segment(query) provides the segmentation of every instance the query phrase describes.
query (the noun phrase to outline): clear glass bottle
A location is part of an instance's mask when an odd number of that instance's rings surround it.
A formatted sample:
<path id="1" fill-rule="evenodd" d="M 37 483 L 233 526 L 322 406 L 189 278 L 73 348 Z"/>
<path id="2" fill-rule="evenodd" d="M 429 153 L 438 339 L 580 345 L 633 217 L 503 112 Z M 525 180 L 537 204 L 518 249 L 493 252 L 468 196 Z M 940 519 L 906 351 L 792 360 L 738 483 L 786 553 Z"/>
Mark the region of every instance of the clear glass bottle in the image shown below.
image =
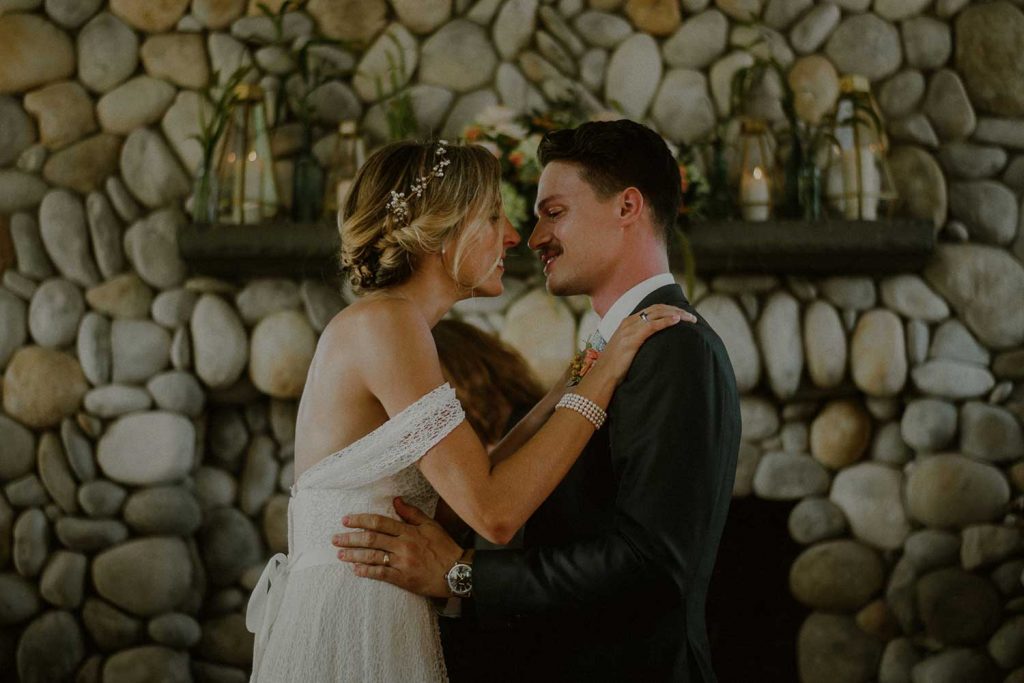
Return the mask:
<path id="1" fill-rule="evenodd" d="M 262 88 L 254 84 L 241 84 L 235 87 L 235 95 L 224 133 L 223 143 L 218 157 L 216 169 L 218 194 L 218 219 L 220 223 L 241 224 L 258 223 L 272 218 L 277 214 L 280 202 L 274 172 L 274 160 L 271 150 Z"/>
<path id="2" fill-rule="evenodd" d="M 341 121 L 330 159 L 330 167 L 325 187 L 324 210 L 327 215 L 337 215 L 339 225 L 344 219 L 344 204 L 357 172 L 364 162 L 366 157 L 365 141 L 358 133 L 357 123 L 352 120 Z"/>
<path id="3" fill-rule="evenodd" d="M 774 160 L 773 145 L 768 132 L 767 126 L 763 121 L 755 119 L 745 119 L 742 123 L 741 133 L 738 140 L 740 156 L 739 203 L 743 220 L 755 222 L 766 221 L 771 217 L 773 208 L 773 183 L 776 170 Z"/>
<path id="4" fill-rule="evenodd" d="M 312 150 L 311 132 L 308 127 L 304 127 L 303 134 L 303 143 L 294 165 L 291 216 L 294 221 L 301 222 L 309 222 L 318 220 L 322 213 L 322 204 L 324 196 L 324 172 Z"/>

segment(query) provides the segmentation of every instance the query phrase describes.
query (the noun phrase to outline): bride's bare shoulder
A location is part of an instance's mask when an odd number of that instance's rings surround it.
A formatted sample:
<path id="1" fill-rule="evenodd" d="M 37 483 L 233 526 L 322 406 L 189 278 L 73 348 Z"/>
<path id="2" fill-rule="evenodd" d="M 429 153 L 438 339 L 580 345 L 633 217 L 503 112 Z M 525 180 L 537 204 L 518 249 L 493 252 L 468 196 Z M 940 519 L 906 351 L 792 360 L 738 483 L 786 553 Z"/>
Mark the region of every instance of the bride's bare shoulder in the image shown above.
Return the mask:
<path id="1" fill-rule="evenodd" d="M 402 298 L 360 298 L 333 317 L 325 329 L 323 335 L 331 346 L 338 344 L 352 345 L 372 354 L 387 348 L 403 347 L 428 341 L 433 344 L 429 326 L 413 304 Z"/>

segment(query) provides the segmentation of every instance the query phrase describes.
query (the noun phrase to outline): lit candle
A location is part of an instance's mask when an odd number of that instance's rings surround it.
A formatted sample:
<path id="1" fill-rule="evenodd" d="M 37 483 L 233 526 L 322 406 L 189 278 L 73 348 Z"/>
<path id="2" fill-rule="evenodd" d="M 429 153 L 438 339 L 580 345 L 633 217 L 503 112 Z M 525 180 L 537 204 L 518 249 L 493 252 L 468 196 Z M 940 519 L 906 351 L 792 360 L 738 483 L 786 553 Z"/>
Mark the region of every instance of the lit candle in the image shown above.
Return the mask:
<path id="1" fill-rule="evenodd" d="M 872 150 L 867 146 L 862 146 L 858 149 L 850 148 L 842 150 L 842 167 L 843 191 L 846 201 L 841 204 L 845 219 L 876 220 L 881 186 L 881 180 Z"/>
<path id="2" fill-rule="evenodd" d="M 741 180 L 740 197 L 743 219 L 749 221 L 764 221 L 768 219 L 770 211 L 770 189 L 767 177 L 760 166 L 755 166 L 750 174 L 745 172 Z"/>

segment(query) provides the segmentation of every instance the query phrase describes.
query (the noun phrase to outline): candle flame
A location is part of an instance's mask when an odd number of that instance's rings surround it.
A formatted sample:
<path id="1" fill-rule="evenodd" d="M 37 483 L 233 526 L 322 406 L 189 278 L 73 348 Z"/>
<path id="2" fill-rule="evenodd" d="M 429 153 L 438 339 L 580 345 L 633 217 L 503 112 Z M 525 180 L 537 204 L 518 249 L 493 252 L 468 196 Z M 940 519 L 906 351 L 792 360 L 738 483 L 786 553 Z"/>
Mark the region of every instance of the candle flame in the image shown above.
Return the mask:
<path id="1" fill-rule="evenodd" d="M 760 180 L 763 176 L 762 170 L 759 166 L 755 166 L 752 172 L 753 178 Z"/>

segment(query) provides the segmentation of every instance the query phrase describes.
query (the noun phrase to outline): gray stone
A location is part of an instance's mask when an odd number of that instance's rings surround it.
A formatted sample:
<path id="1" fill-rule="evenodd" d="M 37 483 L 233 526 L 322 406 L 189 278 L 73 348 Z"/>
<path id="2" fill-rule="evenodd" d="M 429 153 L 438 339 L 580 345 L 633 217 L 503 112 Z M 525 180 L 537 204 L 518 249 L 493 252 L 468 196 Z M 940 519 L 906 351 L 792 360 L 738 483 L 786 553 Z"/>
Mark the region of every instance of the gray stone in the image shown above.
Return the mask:
<path id="1" fill-rule="evenodd" d="M 914 368 L 911 373 L 914 384 L 920 391 L 940 397 L 954 399 L 965 399 L 983 396 L 995 386 L 995 381 L 990 372 L 984 368 L 955 361 L 939 359 L 929 361 Z"/>
<path id="2" fill-rule="evenodd" d="M 1014 119 L 987 117 L 980 117 L 973 136 L 976 141 L 1020 149 L 1024 149 L 1024 122 Z"/>
<path id="3" fill-rule="evenodd" d="M 985 111 L 993 114 L 1012 117 L 1024 115 L 1024 64 L 1018 47 L 1024 43 L 1024 13 L 1009 3 L 1002 1 L 977 5 L 964 10 L 957 18 L 955 25 L 957 40 L 956 58 L 957 70 L 964 75 L 972 99 Z"/>
<path id="4" fill-rule="evenodd" d="M 690 144 L 703 138 L 714 129 L 716 121 L 715 109 L 709 94 L 706 79 L 701 72 L 683 69 L 675 69 L 668 73 L 660 86 L 652 107 L 651 114 L 661 133 L 670 139 Z"/>
<path id="5" fill-rule="evenodd" d="M 536 25 L 536 14 L 538 4 L 536 0 L 513 0 L 505 3 L 498 13 L 492 30 L 493 40 L 500 56 L 506 60 L 512 59 L 528 44 Z"/>
<path id="6" fill-rule="evenodd" d="M 662 48 L 666 63 L 671 67 L 682 68 L 700 69 L 708 66 L 723 54 L 727 46 L 728 32 L 728 21 L 722 13 L 715 9 L 711 9 L 687 19 L 671 38 L 665 41 Z"/>
<path id="7" fill-rule="evenodd" d="M 36 175 L 12 169 L 0 169 L 0 212 L 9 214 L 32 209 L 41 202 L 49 188 L 45 182 Z"/>
<path id="8" fill-rule="evenodd" d="M 787 422 L 783 427 L 780 434 L 783 450 L 792 453 L 804 453 L 808 451 L 810 447 L 808 426 L 802 422 Z"/>
<path id="9" fill-rule="evenodd" d="M 777 396 L 784 399 L 793 395 L 798 388 L 804 364 L 802 344 L 782 343 L 782 340 L 800 339 L 799 303 L 786 292 L 778 292 L 769 298 L 764 311 L 757 325 L 757 332 L 771 388 Z"/>
<path id="10" fill-rule="evenodd" d="M 473 23 L 462 19 L 451 22 L 431 36 L 422 46 L 419 77 L 421 82 L 445 87 L 460 93 L 470 92 L 491 82 L 498 64 L 498 59 L 484 29 Z"/>
<path id="11" fill-rule="evenodd" d="M 67 280 L 53 277 L 40 285 L 30 303 L 28 311 L 28 328 L 35 342 L 41 346 L 49 348 L 59 348 L 68 346 L 75 340 L 79 324 L 85 311 L 85 302 L 80 289 Z"/>
<path id="12" fill-rule="evenodd" d="M 7 269 L 0 280 L 3 286 L 8 292 L 25 301 L 30 301 L 38 287 L 37 283 L 12 269 Z"/>
<path id="13" fill-rule="evenodd" d="M 95 558 L 92 569 L 93 583 L 101 596 L 130 613 L 142 616 L 152 616 L 174 609 L 185 597 L 192 580 L 192 564 L 186 544 L 180 539 L 159 537 L 132 540 L 102 553 Z"/>
<path id="14" fill-rule="evenodd" d="M 231 505 L 236 498 L 237 488 L 235 481 L 228 472 L 218 468 L 206 466 L 202 466 L 197 471 L 195 475 L 196 494 L 199 501 L 204 510 Z"/>
<path id="15" fill-rule="evenodd" d="M 239 614 L 231 614 L 204 621 L 202 625 L 202 638 L 197 650 L 200 656 L 206 660 L 239 666 L 248 666 L 253 648 L 253 635 L 246 629 L 243 616 Z"/>
<path id="16" fill-rule="evenodd" d="M 201 34 L 174 33 L 149 36 L 142 45 L 140 55 L 146 72 L 153 77 L 160 78 L 183 88 L 200 89 L 207 85 L 210 75 L 204 40 Z"/>
<path id="17" fill-rule="evenodd" d="M 199 545 L 209 576 L 209 581 L 216 586 L 224 586 L 232 584 L 240 578 L 243 572 L 262 561 L 262 546 L 258 532 L 250 520 L 237 509 L 226 507 L 211 510 L 200 532 Z"/>
<path id="18" fill-rule="evenodd" d="M 748 396 L 744 396 L 740 401 L 740 407 L 742 422 L 742 438 L 749 441 L 760 441 L 776 434 L 779 428 L 779 419 L 778 412 L 772 403 L 764 399 Z"/>
<path id="19" fill-rule="evenodd" d="M 797 652 L 800 680 L 806 683 L 849 683 L 872 680 L 878 670 L 882 646 L 880 642 L 860 629 L 851 616 L 814 612 L 805 620 L 798 634 Z"/>
<path id="20" fill-rule="evenodd" d="M 821 282 L 822 292 L 827 299 L 840 309 L 850 309 L 858 311 L 869 309 L 875 306 L 877 296 L 874 283 L 871 278 L 863 277 L 830 277 Z"/>
<path id="21" fill-rule="evenodd" d="M 199 528 L 201 521 L 201 513 L 199 504 L 194 495 L 183 488 L 174 486 L 164 486 L 143 489 L 131 495 L 124 507 L 124 519 L 135 532 L 141 535 L 165 535 L 190 536 Z"/>
<path id="22" fill-rule="evenodd" d="M 278 476 L 278 464 L 274 456 L 276 445 L 270 437 L 263 435 L 258 435 L 251 442 L 248 451 L 240 482 L 239 504 L 243 512 L 251 516 L 256 515 L 274 492 Z"/>
<path id="23" fill-rule="evenodd" d="M 0 368 L 3 368 L 16 350 L 25 344 L 27 337 L 27 310 L 23 301 L 18 298 L 7 289 L 0 288 Z"/>
<path id="24" fill-rule="evenodd" d="M 920 278 L 914 275 L 902 275 L 885 279 L 880 286 L 881 298 L 885 306 L 909 318 L 922 320 L 928 322 L 939 322 L 949 317 L 949 308 L 945 301 L 940 297 Z"/>
<path id="25" fill-rule="evenodd" d="M 950 188 L 950 206 L 952 214 L 966 224 L 973 239 L 977 241 L 1003 245 L 1008 244 L 1017 235 L 1018 203 L 1013 192 L 999 182 L 987 180 L 953 182 Z"/>
<path id="26" fill-rule="evenodd" d="M 997 683 L 1001 677 L 995 666 L 985 654 L 977 650 L 965 649 L 952 649 L 923 660 L 915 666 L 912 672 L 913 683 L 958 683 L 969 680 L 973 683 Z"/>
<path id="27" fill-rule="evenodd" d="M 953 404 L 935 399 L 918 399 L 909 403 L 903 415 L 901 423 L 901 434 L 904 441 L 916 450 L 928 453 L 941 451 L 949 445 L 956 433 L 957 425 L 956 409 Z"/>
<path id="28" fill-rule="evenodd" d="M 125 270 L 125 262 L 122 244 L 122 231 L 120 223 L 109 201 L 103 193 L 95 192 L 87 196 L 86 207 L 90 235 L 97 264 L 103 278 L 110 278 Z"/>
<path id="29" fill-rule="evenodd" d="M 260 279 L 249 282 L 235 298 L 235 303 L 244 322 L 249 325 L 253 325 L 269 315 L 278 311 L 298 308 L 300 303 L 299 290 L 297 284 L 293 281 L 281 278 L 274 279 Z"/>
<path id="30" fill-rule="evenodd" d="M 877 309 L 861 315 L 852 337 L 850 346 L 851 374 L 857 386 L 869 395 L 879 397 L 894 396 L 902 390 L 906 382 L 907 368 L 904 333 L 900 320 L 893 312 L 883 309 Z"/>
<path id="31" fill-rule="evenodd" d="M 451 137 L 459 137 L 468 125 L 474 121 L 485 111 L 498 103 L 498 97 L 492 89 L 484 89 L 460 96 L 449 113 L 441 134 Z"/>
<path id="32" fill-rule="evenodd" d="M 941 67 L 946 63 L 952 52 L 952 39 L 948 24 L 926 16 L 917 16 L 901 23 L 901 29 L 906 59 L 909 66 L 925 69 L 932 69 Z"/>
<path id="33" fill-rule="evenodd" d="M 1018 345 L 1024 342 L 1024 308 L 1012 305 L 1024 288 L 1024 267 L 1005 251 L 981 245 L 945 245 L 937 248 L 935 257 L 925 270 L 925 278 L 953 307 L 962 321 L 987 345 L 999 349 Z"/>
<path id="34" fill-rule="evenodd" d="M 918 319 L 911 319 L 906 322 L 905 330 L 908 359 L 912 366 L 923 362 L 927 359 L 927 355 L 929 343 L 929 329 L 927 324 Z"/>
<path id="35" fill-rule="evenodd" d="M 201 414 L 205 400 L 205 395 L 199 383 L 192 374 L 180 371 L 169 371 L 153 377 L 146 385 L 147 390 L 153 397 L 158 407 L 163 410 L 181 413 L 190 417 L 197 417 Z"/>
<path id="36" fill-rule="evenodd" d="M 662 62 L 657 42 L 650 35 L 638 33 L 623 41 L 612 54 L 607 68 L 604 95 L 604 99 L 609 103 L 621 107 L 623 112 L 636 119 L 642 119 L 652 102 L 662 77 Z"/>
<path id="37" fill-rule="evenodd" d="M 1017 380 L 1024 379 L 1024 349 L 1018 349 L 1001 353 L 997 355 L 993 363 L 992 368 L 997 377 L 1001 378 Z"/>
<path id="38" fill-rule="evenodd" d="M 102 96 L 96 104 L 97 117 L 104 130 L 123 135 L 131 133 L 134 129 L 156 123 L 164 114 L 175 98 L 175 87 L 163 80 L 149 76 L 139 76 L 129 80 Z"/>
<path id="39" fill-rule="evenodd" d="M 874 5 L 874 10 L 881 16 L 891 21 L 897 21 L 911 17 L 923 11 L 931 2 L 931 0 L 875 0 Z"/>
<path id="40" fill-rule="evenodd" d="M 763 452 L 757 447 L 746 441 L 741 441 L 737 461 L 736 472 L 732 495 L 737 498 L 750 496 L 753 491 L 753 480 Z M 285 474 L 282 470 L 282 480 Z"/>
<path id="41" fill-rule="evenodd" d="M 910 524 L 905 514 L 901 500 L 902 477 L 898 471 L 878 463 L 861 463 L 837 473 L 829 497 L 844 513 L 855 538 L 884 551 L 899 549 L 910 532 Z"/>
<path id="42" fill-rule="evenodd" d="M 19 641 L 17 653 L 18 680 L 24 683 L 41 683 L 60 680 L 69 680 L 85 655 L 85 646 L 79 626 L 73 616 L 67 611 L 54 610 L 46 613 L 34 620 L 23 632 Z"/>
<path id="43" fill-rule="evenodd" d="M 142 625 L 140 621 L 128 615 L 107 603 L 93 597 L 88 597 L 81 613 L 86 630 L 99 647 L 103 650 L 116 650 L 132 646 L 141 640 L 142 634 Z"/>
<path id="44" fill-rule="evenodd" d="M 95 388 L 86 394 L 84 402 L 85 409 L 90 413 L 102 418 L 113 418 L 129 413 L 145 410 L 151 406 L 152 400 L 149 394 L 142 388 L 126 385 L 113 384 Z"/>
<path id="45" fill-rule="evenodd" d="M 929 119 L 923 114 L 917 113 L 891 122 L 888 127 L 889 132 L 893 138 L 900 141 L 922 145 L 931 148 L 937 148 L 939 144 L 939 139 Z"/>
<path id="46" fill-rule="evenodd" d="M 180 613 L 170 613 L 151 619 L 147 626 L 147 630 L 151 638 L 158 643 L 174 648 L 183 649 L 191 648 L 198 643 L 202 635 L 199 623 L 189 615 Z"/>
<path id="47" fill-rule="evenodd" d="M 964 454 L 981 460 L 993 462 L 1006 462 L 1024 457 L 1024 431 L 1019 420 L 1008 410 L 978 402 L 968 402 L 962 406 L 960 413 L 960 449 Z"/>
<path id="48" fill-rule="evenodd" d="M 633 33 L 633 29 L 627 20 L 620 16 L 606 12 L 587 10 L 575 17 L 573 21 L 573 25 L 580 36 L 590 44 L 596 46 L 610 49 L 615 47 Z M 673 66 L 677 66 L 669 61 L 666 53 L 666 61 Z"/>
<path id="49" fill-rule="evenodd" d="M 799 543 L 807 545 L 841 536 L 847 529 L 847 523 L 843 510 L 826 498 L 811 498 L 802 500 L 796 504 L 790 513 L 787 524 L 791 537 Z"/>
<path id="50" fill-rule="evenodd" d="M 996 525 L 977 525 L 963 529 L 960 557 L 962 567 L 969 571 L 997 563 L 1007 559 L 1021 548 L 1021 534 L 1019 530 L 1012 527 Z"/>
<path id="51" fill-rule="evenodd" d="M 84 584 L 87 565 L 87 559 L 85 555 L 64 551 L 57 551 L 50 559 L 42 575 L 40 585 L 40 593 L 44 599 L 58 608 L 75 609 L 81 605 L 84 592 Z"/>
<path id="52" fill-rule="evenodd" d="M 997 592 L 990 582 L 982 578 L 965 572 L 958 568 L 945 568 L 921 577 L 916 589 L 920 615 L 928 635 L 947 645 L 963 645 L 975 643 L 989 637 L 999 625 L 1000 604 Z"/>
<path id="53" fill-rule="evenodd" d="M 83 287 L 88 287 L 99 283 L 99 275 L 90 252 L 90 242 L 87 230 L 85 209 L 80 199 L 71 192 L 64 190 L 54 190 L 46 194 L 41 203 L 39 215 L 40 235 L 50 257 L 63 276 Z"/>
<path id="54" fill-rule="evenodd" d="M 915 465 L 908 477 L 906 491 L 907 508 L 913 518 L 926 525 L 937 527 L 961 527 L 976 523 L 988 522 L 1002 514 L 1010 496 L 1009 484 L 1003 474 L 996 468 L 958 455 L 944 454 L 926 458 Z"/>
<path id="55" fill-rule="evenodd" d="M 170 683 L 188 683 L 193 680 L 190 668 L 190 660 L 186 653 L 159 646 L 148 645 L 118 652 L 107 659 L 103 667 L 103 681 L 141 681 L 158 680 Z"/>
<path id="56" fill-rule="evenodd" d="M 850 539 L 823 542 L 804 550 L 791 567 L 789 581 L 791 591 L 798 601 L 812 608 L 833 611 L 855 610 L 863 606 L 882 588 L 884 575 L 883 565 L 879 556 L 875 551 Z"/>
<path id="57" fill-rule="evenodd" d="M 14 511 L 6 497 L 0 494 L 0 567 L 7 567 L 11 560 L 12 550 L 12 535 L 14 520 Z"/>
<path id="58" fill-rule="evenodd" d="M 930 358 L 953 360 L 985 366 L 989 365 L 991 355 L 984 347 L 980 345 L 967 329 L 957 319 L 952 319 L 945 322 L 936 329 L 929 353 Z"/>
<path id="59" fill-rule="evenodd" d="M 995 175 L 1006 166 L 1007 154 L 1002 148 L 990 146 L 976 145 L 964 142 L 952 142 L 941 147 L 938 155 L 943 167 L 951 174 L 962 179 L 977 179 L 988 178 Z"/>
<path id="60" fill-rule="evenodd" d="M 47 255 L 42 241 L 38 224 L 33 215 L 26 213 L 17 213 L 11 217 L 10 226 L 10 231 L 16 257 L 18 272 L 35 280 L 43 280 L 53 275 L 55 271 Z"/>
<path id="61" fill-rule="evenodd" d="M 124 221 L 129 222 L 137 220 L 141 214 L 141 210 L 118 176 L 112 175 L 105 181 L 105 191 L 119 217 Z"/>
<path id="62" fill-rule="evenodd" d="M 910 639 L 904 637 L 889 641 L 885 647 L 879 667 L 878 678 L 879 683 L 909 683 L 911 679 L 911 672 L 913 668 L 920 660 L 920 655 Z"/>
<path id="63" fill-rule="evenodd" d="M 0 573 L 0 593 L 3 597 L 0 601 L 0 625 L 9 626 L 21 623 L 38 613 L 41 605 L 34 584 L 19 575 L 10 573 Z"/>
<path id="64" fill-rule="evenodd" d="M 754 477 L 753 484 L 754 491 L 759 497 L 771 500 L 798 500 L 805 497 L 824 494 L 828 491 L 830 482 L 829 475 L 825 468 L 810 456 L 780 452 L 772 452 L 764 455 L 761 459 Z"/>
<path id="65" fill-rule="evenodd" d="M 824 42 L 832 33 L 840 21 L 841 15 L 839 8 L 831 4 L 822 4 L 816 6 L 804 15 L 791 30 L 789 35 L 792 46 L 799 54 L 807 54 L 817 51 Z"/>
<path id="66" fill-rule="evenodd" d="M 6 484 L 4 492 L 10 504 L 16 507 L 27 507 L 42 506 L 49 502 L 49 497 L 38 476 L 32 473 L 13 480 Z"/>
<path id="67" fill-rule="evenodd" d="M 76 346 L 79 360 L 85 375 L 92 384 L 101 385 L 110 381 L 112 367 L 111 322 L 105 317 L 91 311 L 85 315 L 79 328 Z"/>
<path id="68" fill-rule="evenodd" d="M 793 23 L 803 12 L 813 5 L 813 0 L 768 0 L 763 16 L 763 20 L 766 25 L 777 30 L 783 30 Z"/>
<path id="69" fill-rule="evenodd" d="M 870 452 L 872 459 L 895 466 L 902 466 L 910 460 L 913 454 L 908 446 L 902 438 L 900 422 L 887 422 L 875 431 Z"/>
<path id="70" fill-rule="evenodd" d="M 904 117 L 915 111 L 923 99 L 926 87 L 926 80 L 919 70 L 903 70 L 885 81 L 879 90 L 878 97 L 878 102 L 883 114 L 888 118 L 895 119 Z"/>
<path id="71" fill-rule="evenodd" d="M 84 512 L 91 517 L 100 518 L 106 518 L 116 516 L 127 495 L 124 488 L 106 480 L 97 480 L 83 484 L 78 490 L 78 501 Z"/>
<path id="72" fill-rule="evenodd" d="M 937 72 L 931 77 L 923 105 L 925 111 L 939 136 L 943 139 L 957 140 L 969 136 L 976 126 L 977 121 L 973 108 L 959 76 L 952 70 L 944 69 Z"/>
<path id="73" fill-rule="evenodd" d="M 98 462 L 105 475 L 114 481 L 135 485 L 146 485 L 172 482 L 180 479 L 190 471 L 194 463 L 195 431 L 190 421 L 176 414 L 158 411 L 125 416 L 115 421 L 101 438 L 98 445 Z M 139 452 L 137 446 L 142 443 L 146 444 L 145 458 Z"/>
<path id="74" fill-rule="evenodd" d="M 1008 619 L 990 639 L 988 645 L 988 653 L 1002 669 L 1012 669 L 1024 663 L 1024 616 L 1017 615 Z"/>
<path id="75" fill-rule="evenodd" d="M 175 329 L 189 322 L 196 303 L 199 297 L 196 293 L 182 288 L 178 288 L 159 293 L 154 300 L 151 309 L 152 316 L 155 321 L 167 328 Z"/>
<path id="76" fill-rule="evenodd" d="M 404 26 L 395 22 L 383 33 L 376 40 L 363 56 L 352 79 L 352 85 L 357 95 L 364 101 L 369 102 L 376 101 L 391 95 L 398 89 L 408 84 L 419 64 L 419 55 L 415 39 Z M 348 107 L 359 107 L 359 101 L 353 97 L 354 102 L 349 102 Z"/>
<path id="77" fill-rule="evenodd" d="M 146 381 L 166 367 L 169 361 L 170 335 L 164 328 L 149 320 L 137 320 L 117 319 L 112 322 L 111 333 L 111 342 L 113 365 L 112 378 L 114 382 L 132 383 Z"/>
<path id="78" fill-rule="evenodd" d="M 65 513 L 73 514 L 77 512 L 76 491 L 77 486 L 69 467 L 59 438 L 52 432 L 45 432 L 40 439 L 38 453 L 38 468 L 40 478 L 49 495 Z"/>
<path id="79" fill-rule="evenodd" d="M 78 79 L 94 92 L 106 93 L 127 79 L 137 69 L 139 42 L 133 30 L 118 18 L 106 12 L 101 12 L 89 21 L 80 31 L 77 41 L 78 67 Z"/>
<path id="80" fill-rule="evenodd" d="M 234 309 L 217 296 L 208 294 L 201 297 L 195 306 L 191 320 L 191 330 L 197 375 L 210 387 L 217 388 L 229 386 L 239 378 L 248 361 L 248 340 L 242 323 Z"/>
<path id="81" fill-rule="evenodd" d="M 811 303 L 805 311 L 803 322 L 803 337 L 807 363 L 808 374 L 816 386 L 827 388 L 838 385 L 844 377 L 848 360 L 846 337 L 838 314 L 834 308 L 825 301 L 818 300 Z"/>
<path id="82" fill-rule="evenodd" d="M 122 175 L 128 188 L 135 197 L 149 208 L 157 208 L 184 198 L 191 192 L 191 183 L 164 138 L 158 133 L 147 128 L 137 128 L 129 134 L 121 151 L 120 164 Z"/>
<path id="83" fill-rule="evenodd" d="M 177 243 L 177 231 L 186 220 L 183 214 L 175 207 L 155 212 L 134 224 L 126 231 L 124 239 L 125 249 L 130 261 L 141 278 L 148 284 L 159 289 L 165 289 L 177 286 L 184 280 L 186 267 L 178 252 Z"/>
<path id="84" fill-rule="evenodd" d="M 756 386 L 760 379 L 761 371 L 760 354 L 754 340 L 749 324 L 738 306 L 731 297 L 715 294 L 702 299 L 697 305 L 697 310 L 721 336 L 724 342 L 736 376 L 737 387 L 740 392 L 747 392 Z"/>
<path id="85" fill-rule="evenodd" d="M 904 550 L 906 559 L 911 562 L 918 573 L 923 573 L 936 569 L 956 565 L 959 559 L 961 541 L 957 534 L 933 529 L 924 529 L 914 533 L 907 539 Z"/>
<path id="86" fill-rule="evenodd" d="M 49 536 L 48 525 L 45 514 L 37 508 L 30 508 L 19 515 L 14 525 L 13 532 L 13 561 L 16 571 L 24 577 L 32 578 L 38 575 L 48 554 Z"/>
<path id="87" fill-rule="evenodd" d="M 32 120 L 23 108 L 19 105 L 18 101 L 8 96 L 0 96 L 0 166 L 6 166 L 19 157 L 23 151 L 30 147 L 36 140 L 36 131 Z"/>
<path id="88" fill-rule="evenodd" d="M 190 369 L 192 364 L 191 355 L 191 341 L 189 332 L 187 327 L 184 326 L 177 329 L 173 337 L 170 352 L 170 356 L 172 365 L 175 370 L 186 370 Z"/>
<path id="89" fill-rule="evenodd" d="M 305 311 L 310 322 L 317 333 L 322 333 L 332 318 L 346 306 L 337 289 L 313 280 L 303 280 L 299 289 L 300 297 Z"/>
<path id="90" fill-rule="evenodd" d="M 63 517 L 56 521 L 55 530 L 57 535 L 62 544 L 72 550 L 90 553 L 102 550 L 125 540 L 128 536 L 128 529 L 120 521 L 105 519 L 90 519 L 74 517 Z"/>
<path id="91" fill-rule="evenodd" d="M 840 72 L 861 74 L 871 80 L 877 80 L 893 74 L 900 66 L 901 50 L 899 35 L 895 27 L 873 14 L 850 15 L 841 22 L 828 41 L 825 49 L 828 56 Z"/>
<path id="92" fill-rule="evenodd" d="M 234 472 L 245 449 L 249 440 L 249 434 L 244 420 L 240 411 L 224 407 L 211 410 L 207 418 L 207 429 L 209 454 L 215 459 L 228 466 Z"/>
<path id="93" fill-rule="evenodd" d="M 719 115 L 724 117 L 730 115 L 732 104 L 731 99 L 732 83 L 736 73 L 742 69 L 753 66 L 755 59 L 747 50 L 738 50 L 716 60 L 710 69 L 709 76 L 712 93 Z"/>

